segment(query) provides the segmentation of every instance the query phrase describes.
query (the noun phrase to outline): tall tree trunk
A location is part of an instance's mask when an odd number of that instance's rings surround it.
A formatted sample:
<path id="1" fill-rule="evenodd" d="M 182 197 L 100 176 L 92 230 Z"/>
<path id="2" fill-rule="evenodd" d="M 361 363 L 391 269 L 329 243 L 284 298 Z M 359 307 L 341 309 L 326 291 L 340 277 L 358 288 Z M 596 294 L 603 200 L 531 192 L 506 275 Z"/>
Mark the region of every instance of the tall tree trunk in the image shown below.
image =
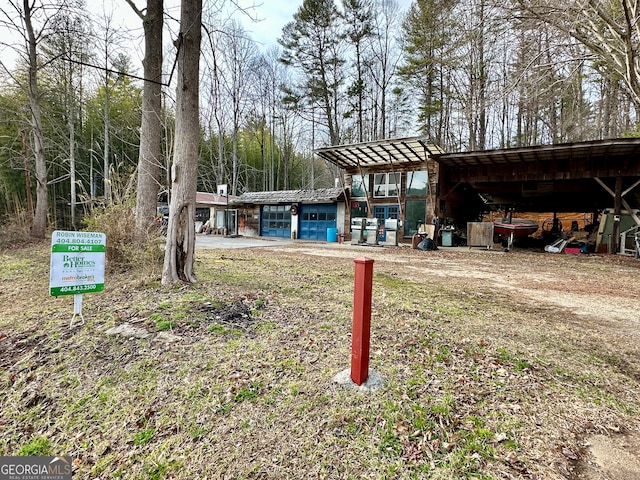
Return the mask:
<path id="1" fill-rule="evenodd" d="M 25 188 L 27 215 L 28 220 L 32 220 L 33 214 L 33 203 L 31 185 L 31 179 L 29 166 L 28 147 L 27 136 L 25 130 L 21 130 L 22 146 L 23 158 L 24 162 L 25 178 Z"/>
<path id="2" fill-rule="evenodd" d="M 199 61 L 200 53 L 202 0 L 182 0 L 180 33 L 177 40 L 178 58 L 175 134 L 175 138 L 171 185 L 171 197 L 162 281 L 162 285 L 170 285 L 181 281 L 195 283 L 196 279 L 193 271 L 195 243 L 195 210 L 200 129 L 199 122 Z"/>
<path id="3" fill-rule="evenodd" d="M 76 211 L 77 203 L 76 180 L 76 168 L 75 127 L 74 100 L 72 97 L 72 79 L 70 74 L 69 93 L 69 145 L 70 177 L 70 202 L 71 226 L 73 230 L 77 230 Z"/>
<path id="4" fill-rule="evenodd" d="M 31 228 L 31 236 L 35 238 L 44 238 L 47 226 L 48 197 L 47 174 L 47 168 L 44 150 L 44 136 L 42 127 L 40 97 L 37 82 L 37 72 L 38 68 L 36 50 L 37 42 L 33 28 L 30 4 L 29 0 L 23 0 L 25 26 L 28 37 L 29 60 L 28 71 L 28 95 L 31 112 L 31 127 L 33 135 L 35 162 L 36 195 L 36 205 L 34 218 Z"/>
<path id="5" fill-rule="evenodd" d="M 144 79 L 140 144 L 137 173 L 136 224 L 135 236 L 139 240 L 145 239 L 149 231 L 155 224 L 155 218 L 157 210 L 157 200 L 159 189 L 159 181 L 162 141 L 162 64 L 163 0 L 147 0 L 147 7 L 146 14 L 142 17 L 145 39 Z"/>
<path id="6" fill-rule="evenodd" d="M 230 194 L 234 196 L 237 194 L 238 180 L 238 163 L 239 165 L 238 157 L 239 153 L 238 144 L 239 127 L 236 120 L 234 120 L 234 124 L 232 142 L 232 164 L 231 185 Z"/>
<path id="7" fill-rule="evenodd" d="M 110 154 L 110 132 L 111 128 L 110 123 L 110 95 L 109 72 L 105 70 L 105 99 L 103 109 L 103 129 L 104 133 L 103 158 L 103 194 L 105 202 L 109 204 L 112 198 L 112 193 L 110 173 L 110 164 L 109 160 Z M 105 55 L 105 60 L 109 57 Z"/>

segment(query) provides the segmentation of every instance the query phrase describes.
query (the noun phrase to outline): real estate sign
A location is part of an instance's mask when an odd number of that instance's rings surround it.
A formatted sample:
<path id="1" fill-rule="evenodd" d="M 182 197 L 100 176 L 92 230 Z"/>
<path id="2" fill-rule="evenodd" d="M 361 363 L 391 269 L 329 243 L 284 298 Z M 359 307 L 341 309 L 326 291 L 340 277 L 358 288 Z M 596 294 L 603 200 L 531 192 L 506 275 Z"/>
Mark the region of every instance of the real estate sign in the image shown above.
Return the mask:
<path id="1" fill-rule="evenodd" d="M 55 296 L 99 292 L 104 290 L 104 277 L 106 238 L 105 233 L 91 232 L 61 231 L 54 231 L 52 235 L 52 244 L 50 274 L 50 295 Z"/>

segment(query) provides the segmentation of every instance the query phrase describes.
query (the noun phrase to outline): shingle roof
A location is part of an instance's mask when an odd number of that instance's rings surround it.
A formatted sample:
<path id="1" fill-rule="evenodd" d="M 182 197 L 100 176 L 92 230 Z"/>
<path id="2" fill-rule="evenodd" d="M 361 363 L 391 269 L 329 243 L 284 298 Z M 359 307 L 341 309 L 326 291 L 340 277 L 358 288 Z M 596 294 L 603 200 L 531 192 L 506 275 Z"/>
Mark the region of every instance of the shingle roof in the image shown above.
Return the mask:
<path id="1" fill-rule="evenodd" d="M 244 193 L 229 203 L 236 205 L 241 204 L 275 204 L 298 203 L 315 203 L 336 202 L 343 194 L 342 188 L 322 188 L 324 189 L 306 190 L 294 190 L 276 191 L 254 192 L 248 192 Z"/>

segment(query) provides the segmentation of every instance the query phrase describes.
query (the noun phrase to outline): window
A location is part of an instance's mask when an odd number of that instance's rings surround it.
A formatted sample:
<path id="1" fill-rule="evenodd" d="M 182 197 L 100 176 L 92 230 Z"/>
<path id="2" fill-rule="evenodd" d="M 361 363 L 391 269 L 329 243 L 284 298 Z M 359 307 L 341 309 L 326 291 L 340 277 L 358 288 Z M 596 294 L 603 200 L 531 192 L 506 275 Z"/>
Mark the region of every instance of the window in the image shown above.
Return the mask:
<path id="1" fill-rule="evenodd" d="M 427 196 L 427 189 L 428 175 L 427 171 L 416 171 L 407 173 L 407 183 L 406 196 Z"/>
<path id="2" fill-rule="evenodd" d="M 351 195 L 356 198 L 367 197 L 367 192 L 369 188 L 369 175 L 352 175 L 351 191 Z"/>
<path id="3" fill-rule="evenodd" d="M 367 217 L 367 201 L 351 201 L 351 218 L 362 217 Z"/>
<path id="4" fill-rule="evenodd" d="M 424 224 L 426 220 L 426 201 L 422 200 L 407 200 L 405 204 L 404 236 L 411 236 L 417 232 L 421 224 Z"/>
<path id="5" fill-rule="evenodd" d="M 210 209 L 208 208 L 196 208 L 195 219 L 196 221 L 200 221 L 205 222 L 210 219 Z"/>
<path id="6" fill-rule="evenodd" d="M 374 197 L 394 197 L 398 195 L 401 181 L 401 175 L 397 173 L 374 174 Z"/>

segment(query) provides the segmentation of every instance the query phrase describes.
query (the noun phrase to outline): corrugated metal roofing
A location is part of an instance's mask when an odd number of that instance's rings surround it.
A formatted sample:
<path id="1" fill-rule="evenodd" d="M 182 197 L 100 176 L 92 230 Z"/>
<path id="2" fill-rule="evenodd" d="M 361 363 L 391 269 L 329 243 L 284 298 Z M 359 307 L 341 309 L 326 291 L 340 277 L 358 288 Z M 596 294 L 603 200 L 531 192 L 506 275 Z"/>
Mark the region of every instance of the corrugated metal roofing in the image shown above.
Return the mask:
<path id="1" fill-rule="evenodd" d="M 428 142 L 427 137 L 406 137 L 408 138 L 391 139 L 326 147 L 316 149 L 315 153 L 322 158 L 344 169 L 363 168 L 382 166 L 393 164 L 420 164 L 426 161 L 429 156 L 438 153 L 443 153 L 439 147 Z"/>
<path id="2" fill-rule="evenodd" d="M 578 159 L 585 160 L 593 158 L 603 158 L 631 156 L 640 154 L 640 138 L 619 138 L 608 140 L 600 140 L 581 142 L 502 149 L 453 153 L 434 154 L 434 158 L 438 163 L 447 167 L 465 167 L 483 165 L 525 164 L 535 162 L 548 162 Z"/>
<path id="3" fill-rule="evenodd" d="M 422 163 L 430 156 L 440 164 L 449 167 L 463 167 L 489 165 L 521 164 L 535 162 L 546 162 L 577 159 L 601 158 L 640 155 L 640 138 L 622 138 L 549 145 L 543 145 L 514 148 L 452 153 L 446 153 L 437 146 L 429 142 L 427 137 L 410 137 L 325 147 L 316 149 L 315 154 L 344 169 L 363 168 L 399 164 Z"/>

